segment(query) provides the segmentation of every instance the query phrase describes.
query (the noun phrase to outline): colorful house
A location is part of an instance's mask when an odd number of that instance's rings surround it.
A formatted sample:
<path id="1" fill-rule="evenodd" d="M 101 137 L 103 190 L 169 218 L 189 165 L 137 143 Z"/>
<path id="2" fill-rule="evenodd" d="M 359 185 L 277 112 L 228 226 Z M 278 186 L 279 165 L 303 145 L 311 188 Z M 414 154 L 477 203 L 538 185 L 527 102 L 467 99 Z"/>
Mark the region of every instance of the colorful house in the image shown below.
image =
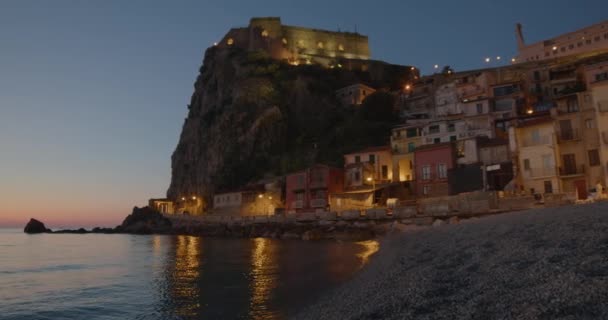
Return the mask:
<path id="1" fill-rule="evenodd" d="M 286 180 L 286 208 L 287 212 L 325 211 L 329 208 L 329 194 L 342 192 L 344 181 L 344 173 L 343 169 L 317 164 L 305 170 L 287 175 Z"/>
<path id="2" fill-rule="evenodd" d="M 446 143 L 432 144 L 418 147 L 415 152 L 416 184 L 416 192 L 419 197 L 445 196 L 449 195 L 448 171 L 456 166 L 456 151 L 455 144 L 451 142 Z"/>

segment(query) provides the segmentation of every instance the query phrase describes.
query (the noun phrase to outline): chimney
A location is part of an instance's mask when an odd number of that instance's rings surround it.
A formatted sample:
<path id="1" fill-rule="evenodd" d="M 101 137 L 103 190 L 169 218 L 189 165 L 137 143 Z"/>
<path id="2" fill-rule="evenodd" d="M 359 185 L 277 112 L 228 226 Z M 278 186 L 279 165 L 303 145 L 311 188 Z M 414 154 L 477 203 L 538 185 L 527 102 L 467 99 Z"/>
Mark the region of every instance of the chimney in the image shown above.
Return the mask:
<path id="1" fill-rule="evenodd" d="M 522 29 L 522 25 L 519 23 L 517 23 L 516 26 L 516 33 L 518 48 L 521 49 L 525 46 L 523 34 Z"/>

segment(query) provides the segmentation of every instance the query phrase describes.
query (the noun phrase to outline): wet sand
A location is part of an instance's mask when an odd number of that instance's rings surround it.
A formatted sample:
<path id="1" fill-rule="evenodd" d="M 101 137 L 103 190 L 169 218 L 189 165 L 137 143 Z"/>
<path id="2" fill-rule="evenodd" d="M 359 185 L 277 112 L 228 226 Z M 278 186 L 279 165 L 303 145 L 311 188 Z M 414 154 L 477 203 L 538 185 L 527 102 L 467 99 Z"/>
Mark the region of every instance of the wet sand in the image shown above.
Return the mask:
<path id="1" fill-rule="evenodd" d="M 594 204 L 531 210 L 463 221 L 456 225 L 446 225 L 394 235 L 384 239 L 379 252 L 368 266 L 351 281 L 336 289 L 295 318 L 300 319 L 608 319 L 608 202 Z"/>

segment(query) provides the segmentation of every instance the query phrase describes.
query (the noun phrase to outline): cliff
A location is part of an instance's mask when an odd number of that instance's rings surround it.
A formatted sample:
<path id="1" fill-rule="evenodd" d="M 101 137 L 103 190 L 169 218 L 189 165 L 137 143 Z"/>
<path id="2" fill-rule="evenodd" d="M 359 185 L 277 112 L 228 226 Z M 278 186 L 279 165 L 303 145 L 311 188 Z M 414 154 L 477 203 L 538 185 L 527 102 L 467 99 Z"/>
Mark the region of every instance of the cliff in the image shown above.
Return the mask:
<path id="1" fill-rule="evenodd" d="M 335 96 L 335 90 L 360 81 L 378 88 L 395 88 L 404 84 L 412 75 L 409 67 L 402 67 L 379 62 L 369 62 L 366 72 L 345 70 L 346 68 L 325 68 L 313 65 L 295 66 L 271 59 L 263 51 L 249 52 L 237 48 L 223 49 L 212 47 L 207 49 L 200 73 L 194 85 L 194 90 L 178 144 L 172 156 L 172 180 L 166 196 L 171 199 L 195 194 L 209 200 L 209 196 L 215 192 L 237 188 L 257 179 L 270 176 L 275 176 L 301 169 L 315 162 L 321 162 L 341 166 L 342 154 L 368 145 L 387 144 L 390 129 L 396 118 L 392 114 L 379 118 L 376 112 L 369 112 L 371 108 L 392 112 L 389 99 L 379 94 L 364 109 L 368 112 L 360 112 L 340 105 Z"/>

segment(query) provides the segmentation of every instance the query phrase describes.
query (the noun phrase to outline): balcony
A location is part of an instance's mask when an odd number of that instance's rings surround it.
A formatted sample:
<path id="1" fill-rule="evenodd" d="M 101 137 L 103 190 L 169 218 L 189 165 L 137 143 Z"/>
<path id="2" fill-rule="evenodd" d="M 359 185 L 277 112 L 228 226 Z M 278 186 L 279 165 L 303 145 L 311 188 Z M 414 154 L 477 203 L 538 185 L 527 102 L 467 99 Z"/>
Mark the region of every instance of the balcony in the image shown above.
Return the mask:
<path id="1" fill-rule="evenodd" d="M 325 208 L 327 205 L 327 200 L 325 199 L 313 199 L 309 202 L 311 203 L 311 207 L 316 208 Z"/>
<path id="2" fill-rule="evenodd" d="M 584 175 L 585 173 L 585 169 L 584 165 L 579 165 L 581 166 L 569 166 L 559 167 L 559 174 L 561 177 L 568 176 L 575 176 Z"/>
<path id="3" fill-rule="evenodd" d="M 297 209 L 301 209 L 304 208 L 304 201 L 302 200 L 297 200 L 292 202 L 294 203 L 292 204 L 293 208 Z"/>
<path id="4" fill-rule="evenodd" d="M 558 143 L 563 143 L 572 141 L 576 141 L 580 140 L 580 135 L 578 129 L 573 129 L 569 130 L 562 130 L 558 132 Z"/>
<path id="5" fill-rule="evenodd" d="M 523 147 L 529 147 L 547 145 L 552 145 L 552 141 L 551 136 L 547 135 L 543 136 L 541 136 L 537 139 L 533 139 L 529 138 L 527 139 L 523 139 L 522 144 Z"/>
<path id="6" fill-rule="evenodd" d="M 554 167 L 550 167 L 546 168 L 542 167 L 543 168 L 530 168 L 526 170 L 522 171 L 525 178 L 538 178 L 551 177 L 556 175 L 556 168 Z"/>

